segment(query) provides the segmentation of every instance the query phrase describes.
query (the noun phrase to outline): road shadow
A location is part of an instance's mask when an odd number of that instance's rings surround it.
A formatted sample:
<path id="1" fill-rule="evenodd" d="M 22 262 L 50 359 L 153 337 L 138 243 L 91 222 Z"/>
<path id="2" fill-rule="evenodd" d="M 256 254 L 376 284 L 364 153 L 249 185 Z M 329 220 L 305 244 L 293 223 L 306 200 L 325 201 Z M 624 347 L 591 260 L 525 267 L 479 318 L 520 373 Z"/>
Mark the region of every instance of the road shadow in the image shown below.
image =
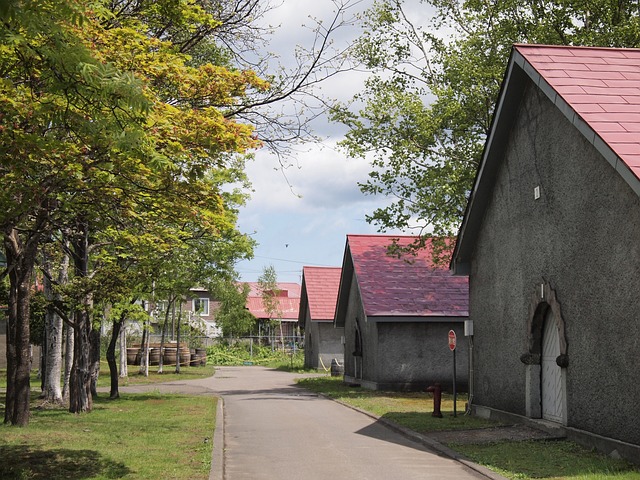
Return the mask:
<path id="1" fill-rule="evenodd" d="M 0 449 L 0 478 L 4 479 L 59 480 L 77 480 L 98 477 L 115 479 L 123 478 L 132 472 L 124 464 L 101 456 L 99 452 L 91 450 L 50 449 L 41 449 L 27 445 L 2 445 Z"/>
<path id="2" fill-rule="evenodd" d="M 405 447 L 423 451 L 427 451 L 433 454 L 444 457 L 450 457 L 438 449 L 432 448 L 401 433 L 400 429 L 394 422 L 390 421 L 383 416 L 373 423 L 359 430 L 355 433 L 377 439 L 385 442 L 397 444 Z"/>

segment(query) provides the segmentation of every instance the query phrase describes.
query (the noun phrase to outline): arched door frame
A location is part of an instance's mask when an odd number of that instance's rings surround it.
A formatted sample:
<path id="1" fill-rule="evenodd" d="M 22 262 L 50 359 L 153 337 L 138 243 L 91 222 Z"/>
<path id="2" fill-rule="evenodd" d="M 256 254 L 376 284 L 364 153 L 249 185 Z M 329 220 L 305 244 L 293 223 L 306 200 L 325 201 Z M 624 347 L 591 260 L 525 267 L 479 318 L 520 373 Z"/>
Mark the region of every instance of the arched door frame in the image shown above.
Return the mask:
<path id="1" fill-rule="evenodd" d="M 564 404 L 563 409 L 563 418 L 566 425 L 566 369 L 569 363 L 565 324 L 558 299 L 555 291 L 547 281 L 544 280 L 536 286 L 530 301 L 527 325 L 527 352 L 521 356 L 521 360 L 526 366 L 526 415 L 531 418 L 542 418 L 541 379 L 542 338 L 545 319 L 549 314 L 549 319 L 557 328 L 559 336 L 560 355 L 556 359 L 556 363 L 561 369 Z"/>

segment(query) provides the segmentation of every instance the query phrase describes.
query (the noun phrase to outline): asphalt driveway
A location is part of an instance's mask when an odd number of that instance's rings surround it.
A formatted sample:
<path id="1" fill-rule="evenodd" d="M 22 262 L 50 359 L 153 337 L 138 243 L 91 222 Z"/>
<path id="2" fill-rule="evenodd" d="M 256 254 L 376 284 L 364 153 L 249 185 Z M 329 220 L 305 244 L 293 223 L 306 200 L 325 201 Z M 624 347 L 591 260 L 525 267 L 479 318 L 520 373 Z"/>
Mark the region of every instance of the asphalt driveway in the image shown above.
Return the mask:
<path id="1" fill-rule="evenodd" d="M 440 449 L 394 429 L 377 419 L 296 386 L 294 379 L 302 375 L 253 366 L 219 367 L 212 378 L 147 386 L 165 392 L 218 395 L 223 399 L 216 429 L 211 476 L 212 480 L 280 479 L 331 480 L 375 480 L 450 479 L 463 480 L 470 479 L 503 478 L 483 468 L 448 456 L 445 448 Z M 144 391 L 147 387 L 126 387 L 121 391 Z"/>

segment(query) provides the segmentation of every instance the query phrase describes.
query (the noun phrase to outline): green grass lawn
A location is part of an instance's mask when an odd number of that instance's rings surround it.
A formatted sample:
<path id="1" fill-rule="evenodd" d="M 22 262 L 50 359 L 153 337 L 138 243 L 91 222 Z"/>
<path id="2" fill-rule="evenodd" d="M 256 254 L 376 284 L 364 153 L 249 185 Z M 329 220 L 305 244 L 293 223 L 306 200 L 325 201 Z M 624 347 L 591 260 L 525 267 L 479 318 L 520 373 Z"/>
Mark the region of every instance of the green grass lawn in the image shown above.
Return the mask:
<path id="1" fill-rule="evenodd" d="M 205 396 L 169 395 L 156 393 L 140 394 L 121 393 L 118 400 L 108 400 L 108 394 L 101 394 L 95 399 L 93 412 L 79 415 L 68 414 L 68 406 L 52 407 L 38 399 L 40 382 L 35 371 L 31 379 L 32 393 L 31 419 L 28 427 L 22 428 L 0 425 L 0 479 L 68 479 L 72 478 L 111 479 L 147 479 L 151 478 L 174 479 L 207 479 L 210 471 L 217 398 Z M 164 367 L 164 374 L 157 374 L 158 367 L 150 367 L 148 376 L 138 375 L 139 367 L 129 365 L 129 377 L 119 378 L 119 386 L 147 384 L 211 377 L 215 371 L 213 366 L 196 367 L 182 366 L 180 375 L 175 373 L 175 367 Z M 103 361 L 97 387 L 110 387 L 110 380 L 107 364 Z M 0 388 L 6 387 L 6 370 L 0 370 Z M 0 415 L 4 416 L 4 404 L 0 403 Z"/>
<path id="2" fill-rule="evenodd" d="M 34 402 L 29 426 L 25 428 L 0 425 L 0 479 L 68 479 L 72 478 L 111 479 L 207 479 L 210 471 L 217 398 L 207 396 L 170 395 L 150 393 L 146 394 L 123 394 L 119 400 L 108 400 L 105 396 L 95 399 L 92 412 L 79 415 L 69 414 L 65 408 L 38 408 Z"/>
<path id="3" fill-rule="evenodd" d="M 175 373 L 175 366 L 164 366 L 162 374 L 158 373 L 158 366 L 149 366 L 148 376 L 141 375 L 139 372 L 140 366 L 128 365 L 128 377 L 119 378 L 118 386 L 140 385 L 192 379 L 207 378 L 215 374 L 215 368 L 213 365 L 209 364 L 205 366 L 181 366 L 179 374 Z M 98 378 L 98 387 L 110 387 L 110 377 L 107 363 L 102 361 L 101 366 L 100 374 Z"/>
<path id="4" fill-rule="evenodd" d="M 497 443 L 466 445 L 452 443 L 447 445 L 454 450 L 510 479 L 585 480 L 640 480 L 640 470 L 625 461 L 613 459 L 582 447 L 570 441 L 552 441 L 501 442 Z M 406 393 L 373 391 L 345 385 L 340 377 L 316 377 L 297 380 L 299 385 L 361 409 L 423 434 L 436 431 L 490 427 L 497 424 L 479 418 L 463 415 L 453 416 L 453 399 L 451 395 L 443 395 L 442 406 L 443 419 L 432 417 L 433 401 L 430 394 L 422 392 Z M 459 396 L 456 406 L 458 413 L 464 412 L 466 396 Z"/>

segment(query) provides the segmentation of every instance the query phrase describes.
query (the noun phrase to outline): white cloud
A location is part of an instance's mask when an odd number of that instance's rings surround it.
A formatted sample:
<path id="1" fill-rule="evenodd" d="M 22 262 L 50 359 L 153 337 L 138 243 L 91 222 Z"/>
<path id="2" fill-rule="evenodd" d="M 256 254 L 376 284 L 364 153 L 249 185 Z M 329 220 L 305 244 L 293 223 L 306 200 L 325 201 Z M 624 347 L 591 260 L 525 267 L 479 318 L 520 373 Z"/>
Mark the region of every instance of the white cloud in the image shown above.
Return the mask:
<path id="1" fill-rule="evenodd" d="M 248 164 L 247 172 L 255 190 L 248 208 L 249 214 L 254 207 L 264 211 L 297 212 L 319 211 L 338 207 L 356 202 L 366 202 L 367 200 L 360 191 L 357 183 L 365 181 L 371 168 L 368 161 L 364 159 L 351 159 L 335 149 L 335 144 L 325 144 L 324 146 L 314 145 L 308 147 L 291 159 L 292 165 L 283 169 L 274 157 L 267 154 L 258 153 L 256 160 Z"/>
<path id="2" fill-rule="evenodd" d="M 301 281 L 301 272 L 304 265 L 341 266 L 347 234 L 376 233 L 377 227 L 366 223 L 365 215 L 388 203 L 387 198 L 366 196 L 359 190 L 358 183 L 366 181 L 372 166 L 367 159 L 349 159 L 335 145 L 344 136 L 345 128 L 320 117 L 313 124 L 315 133 L 325 139 L 321 145 L 314 144 L 296 148 L 291 160 L 292 166 L 282 170 L 276 158 L 265 151 L 257 152 L 255 161 L 249 163 L 246 170 L 255 191 L 246 207 L 241 209 L 239 223 L 241 231 L 252 234 L 258 243 L 253 260 L 240 263 L 237 267 L 243 281 L 255 281 L 268 265 L 275 266 L 279 281 Z M 265 24 L 281 25 L 269 49 L 279 53 L 281 62 L 285 64 L 294 60 L 295 46 L 310 41 L 309 31 L 299 26 L 304 23 L 311 24 L 307 18 L 310 14 L 328 21 L 335 4 L 330 0 L 301 1 L 297 0 L 285 0 L 282 5 L 264 19 Z M 332 78 L 321 85 L 324 96 L 346 101 L 363 88 L 366 75 L 356 72 L 348 72 Z M 344 44 L 352 41 L 359 33 L 357 27 L 337 33 L 336 42 Z M 373 0 L 356 2 L 358 10 L 364 10 Z"/>

